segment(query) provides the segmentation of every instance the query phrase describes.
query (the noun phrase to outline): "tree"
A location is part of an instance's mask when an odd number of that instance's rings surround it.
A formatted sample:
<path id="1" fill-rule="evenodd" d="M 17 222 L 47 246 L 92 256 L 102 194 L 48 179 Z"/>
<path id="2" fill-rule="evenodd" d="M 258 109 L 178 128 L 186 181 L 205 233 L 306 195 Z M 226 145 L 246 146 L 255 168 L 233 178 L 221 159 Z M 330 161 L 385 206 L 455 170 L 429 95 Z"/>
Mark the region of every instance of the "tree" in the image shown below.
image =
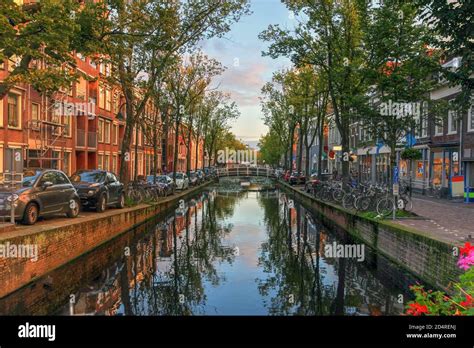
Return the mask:
<path id="1" fill-rule="evenodd" d="M 366 86 L 364 65 L 366 61 L 365 51 L 362 44 L 362 19 L 366 17 L 368 4 L 364 1 L 334 0 L 310 1 L 283 0 L 286 6 L 295 13 L 302 13 L 304 16 L 293 31 L 272 25 L 258 36 L 262 39 L 271 42 L 269 49 L 264 54 L 275 58 L 279 56 L 289 56 L 297 67 L 306 64 L 312 65 L 318 73 L 324 76 L 329 94 L 334 115 L 335 122 L 341 136 L 342 151 L 349 153 L 349 136 L 350 128 L 355 116 L 355 111 L 365 99 L 365 90 Z M 349 178 L 349 162 L 342 162 L 342 174 L 344 178 Z"/>
<path id="2" fill-rule="evenodd" d="M 266 164 L 273 166 L 278 167 L 286 149 L 283 147 L 279 137 L 274 130 L 270 130 L 269 132 L 261 137 L 258 144 L 259 148 L 259 154 L 260 160 L 265 161 Z"/>
<path id="3" fill-rule="evenodd" d="M 200 52 L 197 52 L 176 66 L 176 68 L 171 70 L 166 79 L 166 83 L 170 93 L 172 110 L 172 122 L 174 129 L 174 142 L 173 177 L 176 173 L 178 157 L 178 146 L 179 138 L 182 133 L 183 126 L 190 132 L 192 131 L 192 124 L 183 124 L 183 120 L 187 114 L 188 123 L 192 123 L 193 118 L 192 113 L 196 102 L 203 96 L 213 77 L 222 73 L 223 69 L 222 65 L 214 59 L 210 59 L 205 55 Z M 189 148 L 190 150 L 190 133 L 189 132 L 188 144 L 188 154 L 190 155 Z M 186 165 L 189 165 L 190 157 Z"/>
<path id="4" fill-rule="evenodd" d="M 97 52 L 98 48 L 94 36 L 101 12 L 98 6 L 91 2 L 81 3 L 75 0 L 66 0 L 60 1 L 48 0 L 21 6 L 16 4 L 14 0 L 2 0 L 0 4 L 0 62 L 7 60 L 11 70 L 8 76 L 0 82 L 0 100 L 4 97 L 15 84 L 22 83 L 31 84 L 33 88 L 42 93 L 52 94 L 63 88 L 69 88 L 71 84 L 79 78 L 80 74 L 74 67 L 75 63 L 73 52 L 80 53 L 86 55 Z"/>
<path id="5" fill-rule="evenodd" d="M 127 182 L 129 178 L 128 165 L 132 132 L 152 95 L 157 81 L 164 78 L 164 72 L 170 69 L 181 54 L 202 40 L 214 37 L 219 37 L 229 31 L 231 24 L 239 20 L 241 16 L 249 12 L 247 0 L 215 1 L 192 0 L 183 2 L 162 0 L 158 1 L 154 0 L 133 1 L 121 0 L 108 0 L 103 3 L 103 11 L 100 23 L 101 31 L 97 34 L 97 38 L 102 44 L 104 54 L 103 60 L 111 63 L 114 67 L 111 83 L 118 84 L 121 88 L 126 101 L 126 125 L 121 149 L 122 155 L 122 160 L 120 164 L 120 179 Z"/>
<path id="6" fill-rule="evenodd" d="M 422 23 L 417 22 L 417 9 L 414 2 L 406 1 L 402 3 L 396 0 L 386 0 L 380 8 L 373 9 L 370 13 L 371 20 L 366 23 L 364 42 L 372 58 L 368 61 L 367 68 L 368 81 L 371 86 L 370 91 L 372 96 L 370 104 L 360 110 L 366 115 L 364 127 L 371 133 L 373 139 L 381 141 L 391 147 L 390 162 L 392 168 L 396 166 L 396 147 L 409 134 L 421 123 L 423 102 L 429 99 L 428 92 L 437 82 L 430 78 L 436 70 L 438 65 L 437 55 L 428 50 L 426 44 L 429 33 L 426 26 Z"/>
<path id="7" fill-rule="evenodd" d="M 425 23 L 430 31 L 429 41 L 433 47 L 444 50 L 445 54 L 454 57 L 461 57 L 460 67 L 453 69 L 446 68 L 441 70 L 446 78 L 453 85 L 461 85 L 462 91 L 457 97 L 457 103 L 464 109 L 472 104 L 472 95 L 474 88 L 474 42 L 473 38 L 474 34 L 473 18 L 474 8 L 474 3 L 471 1 L 461 0 L 457 1 L 437 0 L 415 0 L 418 10 L 418 14 Z"/>

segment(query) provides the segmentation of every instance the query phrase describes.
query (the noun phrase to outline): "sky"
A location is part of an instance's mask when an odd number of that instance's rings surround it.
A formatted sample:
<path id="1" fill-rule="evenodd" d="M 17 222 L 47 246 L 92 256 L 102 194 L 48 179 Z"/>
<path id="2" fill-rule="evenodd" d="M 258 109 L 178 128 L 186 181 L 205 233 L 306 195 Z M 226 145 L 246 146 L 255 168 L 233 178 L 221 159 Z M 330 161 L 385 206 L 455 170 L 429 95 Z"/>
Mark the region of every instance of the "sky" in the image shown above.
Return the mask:
<path id="1" fill-rule="evenodd" d="M 292 27 L 290 12 L 279 0 L 250 0 L 252 14 L 244 17 L 237 23 L 233 25 L 231 30 L 222 38 L 211 39 L 203 43 L 203 51 L 209 56 L 221 62 L 227 69 L 215 82 L 219 84 L 219 90 L 231 93 L 232 100 L 236 102 L 241 114 L 240 118 L 232 123 L 232 131 L 238 138 L 254 146 L 260 137 L 268 131 L 263 122 L 259 98 L 261 89 L 266 82 L 270 81 L 274 71 L 291 66 L 290 60 L 283 58 L 273 59 L 269 57 L 262 57 L 261 52 L 266 50 L 269 44 L 258 39 L 259 33 L 265 30 L 271 24 L 279 24 L 284 27 Z"/>

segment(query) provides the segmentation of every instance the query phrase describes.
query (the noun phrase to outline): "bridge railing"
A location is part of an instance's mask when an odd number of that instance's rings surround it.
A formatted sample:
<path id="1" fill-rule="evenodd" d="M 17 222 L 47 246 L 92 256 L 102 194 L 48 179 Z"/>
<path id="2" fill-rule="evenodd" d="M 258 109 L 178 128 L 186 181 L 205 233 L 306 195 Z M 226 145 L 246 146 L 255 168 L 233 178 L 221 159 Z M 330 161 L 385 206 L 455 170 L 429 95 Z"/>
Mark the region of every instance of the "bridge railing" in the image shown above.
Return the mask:
<path id="1" fill-rule="evenodd" d="M 238 167 L 225 168 L 221 168 L 217 170 L 217 174 L 219 177 L 232 176 L 253 176 L 268 177 L 275 178 L 276 176 L 274 169 L 262 166 L 253 167 L 247 166 L 236 166 Z"/>

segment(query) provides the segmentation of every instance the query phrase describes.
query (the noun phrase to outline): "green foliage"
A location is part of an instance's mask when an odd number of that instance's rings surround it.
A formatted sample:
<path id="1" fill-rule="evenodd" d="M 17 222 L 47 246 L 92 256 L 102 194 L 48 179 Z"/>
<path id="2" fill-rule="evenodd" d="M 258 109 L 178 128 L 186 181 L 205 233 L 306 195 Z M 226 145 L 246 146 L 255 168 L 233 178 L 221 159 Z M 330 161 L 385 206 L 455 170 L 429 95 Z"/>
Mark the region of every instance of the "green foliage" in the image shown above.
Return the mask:
<path id="1" fill-rule="evenodd" d="M 411 148 L 405 148 L 401 153 L 400 155 L 402 159 L 407 160 L 418 160 L 422 159 L 422 154 L 420 150 L 419 149 Z"/>
<path id="2" fill-rule="evenodd" d="M 2 0 L 0 4 L 0 60 L 8 59 L 15 67 L 8 77 L 0 83 L 0 97 L 4 96 L 15 83 L 29 83 L 38 91 L 50 94 L 67 87 L 79 77 L 79 73 L 73 69 L 74 63 L 72 52 L 77 52 L 87 55 L 98 50 L 95 39 L 95 33 L 102 13 L 98 5 L 87 2 L 82 5 L 77 0 L 43 0 L 39 3 L 19 6 L 12 0 Z"/>
<path id="3" fill-rule="evenodd" d="M 265 163 L 274 166 L 278 166 L 284 154 L 285 149 L 282 145 L 278 136 L 274 131 L 270 131 L 270 132 L 262 136 L 259 141 L 259 146 L 260 150 L 259 151 L 260 161 L 265 161 Z"/>
<path id="4" fill-rule="evenodd" d="M 464 247 L 460 247 L 460 253 L 458 266 L 467 271 L 460 276 L 458 282 L 454 282 L 451 286 L 452 293 L 449 295 L 441 291 L 425 290 L 423 286 L 418 284 L 410 287 L 416 298 L 407 304 L 406 309 L 407 314 L 412 315 L 474 315 L 474 247 L 467 241 Z"/>

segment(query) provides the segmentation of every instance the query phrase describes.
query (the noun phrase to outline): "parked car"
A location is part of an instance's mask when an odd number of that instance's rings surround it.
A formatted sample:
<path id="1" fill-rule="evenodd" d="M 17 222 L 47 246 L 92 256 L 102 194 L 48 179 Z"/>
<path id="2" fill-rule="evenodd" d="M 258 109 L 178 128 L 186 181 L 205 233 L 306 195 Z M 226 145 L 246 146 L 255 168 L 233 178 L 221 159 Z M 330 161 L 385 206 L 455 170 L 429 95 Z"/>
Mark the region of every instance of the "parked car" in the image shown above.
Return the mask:
<path id="1" fill-rule="evenodd" d="M 299 172 L 293 172 L 290 177 L 289 179 L 289 183 L 290 185 L 301 184 L 305 184 L 306 180 L 306 179 L 305 175 Z"/>
<path id="2" fill-rule="evenodd" d="M 125 205 L 125 199 L 124 186 L 113 173 L 103 170 L 80 170 L 71 176 L 71 180 L 79 195 L 83 207 L 94 207 L 98 213 L 106 210 L 108 206 L 114 206 L 118 208 L 123 208 Z"/>
<path id="3" fill-rule="evenodd" d="M 181 190 L 183 190 L 189 188 L 189 179 L 186 174 L 181 172 L 177 172 L 176 175 L 175 181 L 175 185 L 176 189 Z M 173 178 L 173 173 L 167 174 L 171 177 L 169 178 Z"/>
<path id="4" fill-rule="evenodd" d="M 20 220 L 25 224 L 31 225 L 35 224 L 39 217 L 62 213 L 64 213 L 71 218 L 77 217 L 80 211 L 80 199 L 75 189 L 66 174 L 59 170 L 45 169 L 24 172 L 21 187 L 16 189 L 12 193 L 10 188 L 0 184 L 0 215 L 6 217 L 10 217 L 11 213 L 11 204 L 14 203 L 14 212 L 15 220 Z"/>
<path id="5" fill-rule="evenodd" d="M 198 177 L 198 180 L 199 184 L 204 182 L 205 180 L 205 176 L 203 171 L 201 170 L 197 170 L 196 173 Z"/>
<path id="6" fill-rule="evenodd" d="M 318 176 L 317 173 L 313 173 L 306 182 L 305 186 L 305 190 L 306 192 L 310 192 L 318 186 L 321 182 L 321 181 Z"/>
<path id="7" fill-rule="evenodd" d="M 189 183 L 191 186 L 195 186 L 199 184 L 199 179 L 196 173 L 197 172 L 191 171 L 189 174 Z"/>
<path id="8" fill-rule="evenodd" d="M 175 186 L 173 182 L 172 178 L 167 175 L 159 175 L 157 176 L 156 177 L 156 182 L 161 188 L 163 190 L 164 196 L 172 195 L 173 194 L 175 190 Z M 152 175 L 148 175 L 147 177 L 147 181 L 149 184 L 153 184 L 154 180 L 154 176 Z"/>

